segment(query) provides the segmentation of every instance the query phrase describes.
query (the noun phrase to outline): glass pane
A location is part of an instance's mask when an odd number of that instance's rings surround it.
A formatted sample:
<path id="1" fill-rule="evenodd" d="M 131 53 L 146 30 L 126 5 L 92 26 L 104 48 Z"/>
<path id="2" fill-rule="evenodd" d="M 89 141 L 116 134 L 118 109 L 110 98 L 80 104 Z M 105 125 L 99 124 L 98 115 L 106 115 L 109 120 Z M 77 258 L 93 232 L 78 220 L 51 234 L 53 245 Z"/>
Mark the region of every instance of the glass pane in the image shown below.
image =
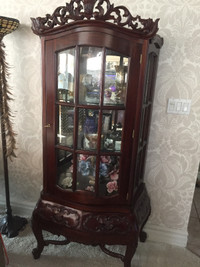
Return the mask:
<path id="1" fill-rule="evenodd" d="M 75 63 L 75 50 L 76 49 L 72 48 L 66 50 L 59 53 L 58 54 L 58 80 L 57 99 L 58 101 L 65 102 L 73 103 L 74 101 L 74 91 Z"/>
<path id="2" fill-rule="evenodd" d="M 145 89 L 143 102 L 147 104 L 148 104 L 149 100 L 151 102 L 153 98 L 154 80 L 156 61 L 156 56 L 153 52 L 149 54 L 147 69 Z"/>
<path id="3" fill-rule="evenodd" d="M 100 159 L 99 181 L 99 191 L 101 196 L 111 196 L 118 193 L 119 171 L 119 165 L 120 157 L 114 156 L 101 156 Z"/>
<path id="4" fill-rule="evenodd" d="M 115 52 L 107 49 L 106 54 L 106 65 L 105 76 L 104 97 L 104 105 L 125 105 L 126 96 L 127 84 L 128 59 L 128 57 L 126 57 Z"/>
<path id="5" fill-rule="evenodd" d="M 148 133 L 149 126 L 148 128 L 150 119 L 151 111 L 151 105 L 149 105 L 149 106 L 145 108 L 144 113 L 144 118 L 143 127 L 141 135 L 142 142 L 147 142 L 148 135 L 149 131 Z"/>
<path id="6" fill-rule="evenodd" d="M 100 86 L 101 76 L 102 54 L 102 50 L 101 48 L 93 47 L 80 47 L 80 52 L 79 71 L 80 75 L 79 80 L 79 103 L 82 104 L 99 104 L 100 96 Z"/>
<path id="7" fill-rule="evenodd" d="M 108 151 L 121 151 L 122 136 L 124 121 L 124 110 L 104 110 L 102 116 L 102 125 L 101 144 L 101 150 Z"/>
<path id="8" fill-rule="evenodd" d="M 77 158 L 77 190 L 84 190 L 92 192 L 96 191 L 95 190 L 95 184 L 96 166 L 96 156 L 87 155 L 81 154 L 79 154 Z"/>
<path id="9" fill-rule="evenodd" d="M 84 109 L 80 108 L 79 110 L 78 129 L 78 147 L 79 149 L 92 150 L 97 149 L 98 129 L 98 122 L 99 112 L 98 110 L 90 109 Z"/>
<path id="10" fill-rule="evenodd" d="M 57 142 L 58 144 L 70 147 L 74 146 L 73 145 L 73 139 L 74 121 L 74 108 L 58 105 L 58 113 L 57 117 L 58 121 L 57 136 Z"/>
<path id="11" fill-rule="evenodd" d="M 58 149 L 60 150 L 57 150 L 57 185 L 63 189 L 72 189 L 73 177 L 73 166 L 72 153 L 62 150 Z"/>
<path id="12" fill-rule="evenodd" d="M 138 183 L 135 185 L 137 186 L 139 182 L 143 179 L 144 171 L 144 167 L 145 155 L 146 147 L 144 147 L 137 155 L 136 165 L 135 174 L 136 178 L 137 176 L 137 180 L 134 182 Z"/>

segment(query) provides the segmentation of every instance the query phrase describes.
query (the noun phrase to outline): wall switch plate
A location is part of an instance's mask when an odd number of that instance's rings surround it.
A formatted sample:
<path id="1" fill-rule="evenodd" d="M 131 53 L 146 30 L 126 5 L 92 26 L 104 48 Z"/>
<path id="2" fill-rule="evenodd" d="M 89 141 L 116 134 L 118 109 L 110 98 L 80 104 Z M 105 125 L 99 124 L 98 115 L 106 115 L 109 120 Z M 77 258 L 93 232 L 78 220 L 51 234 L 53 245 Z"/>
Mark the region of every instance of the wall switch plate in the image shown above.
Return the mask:
<path id="1" fill-rule="evenodd" d="M 189 115 L 191 106 L 191 99 L 187 100 L 189 99 L 177 99 L 171 98 L 168 100 L 167 113 L 178 114 Z"/>

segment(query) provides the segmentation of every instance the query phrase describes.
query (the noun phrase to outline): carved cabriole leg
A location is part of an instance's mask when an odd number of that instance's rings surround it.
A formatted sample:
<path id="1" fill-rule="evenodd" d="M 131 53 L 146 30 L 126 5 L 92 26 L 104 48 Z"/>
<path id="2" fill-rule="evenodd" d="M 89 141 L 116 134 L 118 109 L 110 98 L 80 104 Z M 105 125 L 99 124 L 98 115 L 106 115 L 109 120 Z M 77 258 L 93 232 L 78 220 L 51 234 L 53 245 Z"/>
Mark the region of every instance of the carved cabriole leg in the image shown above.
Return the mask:
<path id="1" fill-rule="evenodd" d="M 33 213 L 32 219 L 31 223 L 32 221 L 32 229 L 34 234 L 37 241 L 37 247 L 33 249 L 32 253 L 34 258 L 34 259 L 38 259 L 40 256 L 42 252 L 45 245 L 45 242 L 43 238 L 42 231 L 41 227 L 40 226 L 39 219 L 37 215 L 37 213 L 35 210 Z"/>
<path id="2" fill-rule="evenodd" d="M 136 250 L 137 246 L 137 242 L 129 244 L 128 243 L 126 250 L 124 260 L 124 267 L 131 267 L 131 261 Z"/>

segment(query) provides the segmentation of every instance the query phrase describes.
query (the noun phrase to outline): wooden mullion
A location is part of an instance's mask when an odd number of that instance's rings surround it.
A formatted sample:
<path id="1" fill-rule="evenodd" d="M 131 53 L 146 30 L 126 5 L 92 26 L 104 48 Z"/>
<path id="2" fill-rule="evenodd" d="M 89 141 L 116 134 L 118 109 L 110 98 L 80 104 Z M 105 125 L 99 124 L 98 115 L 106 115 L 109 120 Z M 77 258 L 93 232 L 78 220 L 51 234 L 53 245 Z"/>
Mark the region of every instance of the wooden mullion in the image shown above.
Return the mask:
<path id="1" fill-rule="evenodd" d="M 73 182 L 72 187 L 74 192 L 76 190 L 77 174 L 77 154 L 76 149 L 77 151 L 78 133 L 78 110 L 79 110 L 77 106 L 78 105 L 79 93 L 78 95 L 79 89 L 79 55 L 79 48 L 80 47 L 76 46 L 76 51 L 75 56 L 76 54 L 75 73 L 75 79 L 74 92 L 75 96 L 74 107 L 74 137 L 73 156 Z"/>
<path id="2" fill-rule="evenodd" d="M 102 52 L 103 52 L 101 66 L 101 77 L 100 94 L 100 107 L 99 111 L 98 128 L 98 132 L 97 149 L 96 166 L 96 170 L 95 187 L 95 191 L 97 197 L 99 194 L 99 178 L 100 160 L 101 142 L 102 123 L 102 110 L 104 97 L 104 93 L 105 75 L 105 65 L 106 49 L 104 48 L 103 47 Z"/>

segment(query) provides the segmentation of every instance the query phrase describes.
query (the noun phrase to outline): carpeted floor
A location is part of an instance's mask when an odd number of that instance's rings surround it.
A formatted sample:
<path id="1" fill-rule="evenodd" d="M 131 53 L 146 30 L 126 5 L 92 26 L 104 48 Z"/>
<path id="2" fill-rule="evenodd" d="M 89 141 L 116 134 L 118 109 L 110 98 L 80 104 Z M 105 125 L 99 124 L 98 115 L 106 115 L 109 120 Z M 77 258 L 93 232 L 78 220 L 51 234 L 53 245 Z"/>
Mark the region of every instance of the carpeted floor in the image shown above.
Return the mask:
<path id="1" fill-rule="evenodd" d="M 189 223 L 188 226 L 188 234 L 189 232 L 188 239 L 187 248 L 195 254 L 200 257 L 200 187 L 196 187 L 193 200 L 192 206 Z M 199 175 L 200 177 L 200 174 Z"/>
<path id="2" fill-rule="evenodd" d="M 87 246 L 75 243 L 71 243 L 66 246 L 60 246 L 50 245 L 44 249 L 40 259 L 34 260 L 32 256 L 32 250 L 36 245 L 36 241 L 32 233 L 31 228 L 29 223 L 24 230 L 20 232 L 18 236 L 14 238 L 8 238 L 3 236 L 4 241 L 8 254 L 10 262 L 9 267 L 62 267 L 115 267 L 123 267 L 123 263 L 118 259 L 110 257 L 102 252 L 100 248 L 98 247 Z M 147 241 L 146 243 L 139 243 L 139 245 L 132 261 L 132 267 L 189 267 L 187 266 L 196 267 L 200 267 L 200 258 L 195 255 L 186 249 L 174 246 L 163 244 L 155 243 Z M 117 246 L 112 247 L 112 249 L 118 252 L 123 252 L 125 248 Z"/>

